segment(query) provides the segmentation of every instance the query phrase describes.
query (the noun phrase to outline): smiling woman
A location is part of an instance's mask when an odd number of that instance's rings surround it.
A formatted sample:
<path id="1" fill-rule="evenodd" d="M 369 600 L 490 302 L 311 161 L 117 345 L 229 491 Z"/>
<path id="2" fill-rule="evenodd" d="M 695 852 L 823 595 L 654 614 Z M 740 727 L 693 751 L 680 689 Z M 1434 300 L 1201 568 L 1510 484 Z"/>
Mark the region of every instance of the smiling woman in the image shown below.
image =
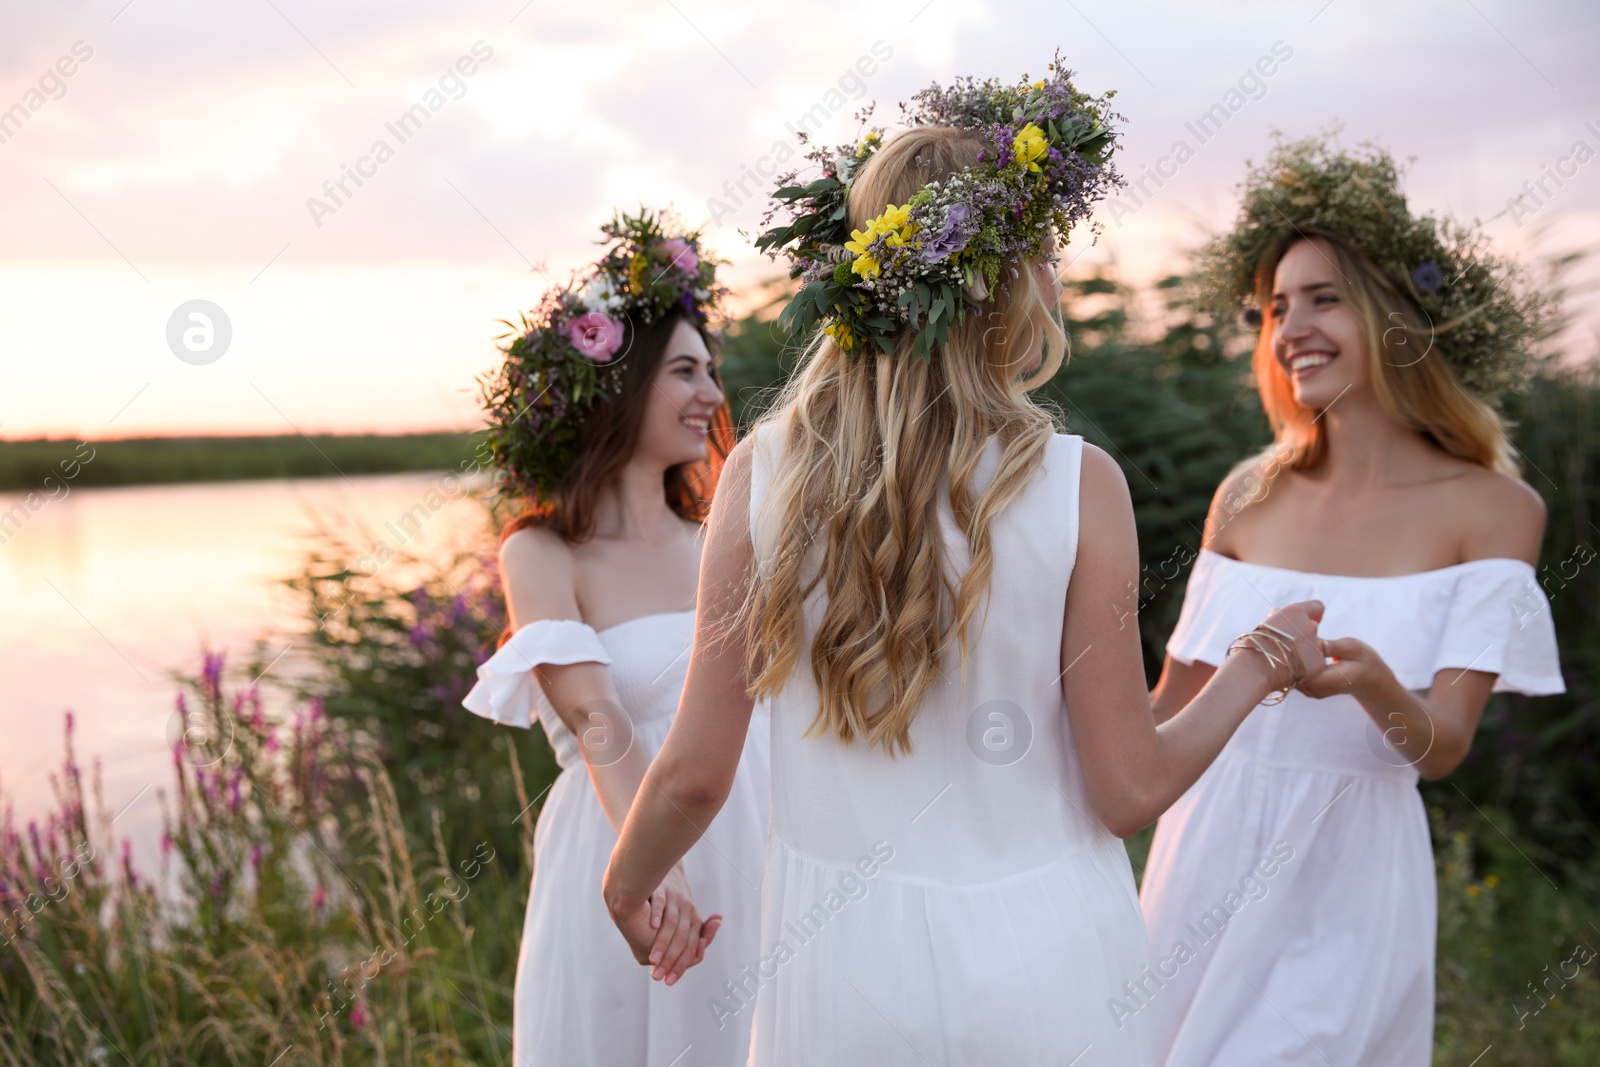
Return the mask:
<path id="1" fill-rule="evenodd" d="M 1354 157 L 1312 142 L 1286 146 L 1248 182 L 1239 226 L 1211 247 L 1213 275 L 1231 279 L 1235 300 L 1253 294 L 1260 310 L 1255 379 L 1277 440 L 1267 452 L 1243 462 L 1218 489 L 1155 696 L 1160 717 L 1182 710 L 1234 650 L 1228 637 L 1263 605 L 1314 597 L 1324 604 L 1322 652 L 1332 663 L 1275 707 L 1252 712 L 1205 776 L 1160 818 L 1140 899 L 1154 946 L 1181 944 L 1193 916 L 1227 891 L 1228 859 L 1281 839 L 1300 855 L 1267 900 L 1232 918 L 1152 1000 L 1162 1067 L 1250 1067 L 1304 1061 L 1309 1043 L 1320 1061 L 1422 1067 L 1433 1061 L 1437 894 L 1429 822 L 1416 783 L 1448 776 L 1467 756 L 1491 692 L 1561 693 L 1563 684 L 1547 602 L 1533 581 L 1546 517 L 1540 497 L 1520 479 L 1495 401 L 1499 383 L 1515 380 L 1536 330 L 1541 300 L 1473 240 L 1470 230 L 1409 212 L 1392 159 L 1375 149 Z"/>
<path id="2" fill-rule="evenodd" d="M 688 970 L 716 937 L 720 959 L 755 959 L 769 790 L 766 732 L 753 730 L 732 785 L 736 798 L 708 827 L 705 845 L 667 873 L 635 918 L 655 930 L 651 953 L 632 953 L 613 925 L 599 890 L 605 868 L 644 775 L 674 720 L 695 635 L 695 588 L 709 500 L 732 441 L 731 419 L 715 364 L 716 343 L 708 322 L 722 293 L 696 233 L 680 233 L 670 216 L 620 216 L 604 229 L 612 243 L 600 263 L 569 286 L 551 289 L 508 348 L 506 364 L 485 384 L 492 424 L 488 440 L 508 489 L 526 496 L 531 509 L 506 527 L 499 552 L 512 630 L 464 702 L 469 709 L 501 723 L 529 727 L 537 715 L 562 768 L 538 818 L 530 892 L 516 978 L 513 1058 L 524 1063 L 587 1063 L 640 1067 L 694 1052 L 694 1062 L 719 1067 L 745 1064 L 751 1021 L 720 1016 L 706 1006 L 722 993 L 717 972 Z"/>

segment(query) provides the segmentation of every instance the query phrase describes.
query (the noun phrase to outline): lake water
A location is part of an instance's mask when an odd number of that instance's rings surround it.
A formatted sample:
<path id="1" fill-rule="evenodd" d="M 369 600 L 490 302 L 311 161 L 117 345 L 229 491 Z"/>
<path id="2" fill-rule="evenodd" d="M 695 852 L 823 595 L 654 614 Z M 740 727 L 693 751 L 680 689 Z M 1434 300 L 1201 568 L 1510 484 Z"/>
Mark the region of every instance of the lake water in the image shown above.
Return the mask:
<path id="1" fill-rule="evenodd" d="M 0 529 L 0 791 L 21 824 L 55 806 L 49 776 L 62 764 L 64 711 L 74 712 L 77 755 L 86 772 L 98 757 L 103 767 L 105 805 L 116 817 L 115 836 L 132 840 L 139 867 L 154 870 L 160 827 L 159 790 L 172 790 L 173 670 L 198 673 L 200 649 L 207 646 L 240 661 L 258 636 L 269 639 L 267 659 L 289 649 L 270 669 L 275 677 L 303 670 L 292 637 L 307 630 L 302 606 L 281 579 L 298 574 L 319 520 L 361 529 L 355 544 L 384 542 L 435 559 L 484 542 L 486 511 L 471 495 L 449 495 L 439 473 L 73 490 L 29 515 L 20 529 Z M 0 515 L 13 508 L 22 494 L 0 494 Z"/>

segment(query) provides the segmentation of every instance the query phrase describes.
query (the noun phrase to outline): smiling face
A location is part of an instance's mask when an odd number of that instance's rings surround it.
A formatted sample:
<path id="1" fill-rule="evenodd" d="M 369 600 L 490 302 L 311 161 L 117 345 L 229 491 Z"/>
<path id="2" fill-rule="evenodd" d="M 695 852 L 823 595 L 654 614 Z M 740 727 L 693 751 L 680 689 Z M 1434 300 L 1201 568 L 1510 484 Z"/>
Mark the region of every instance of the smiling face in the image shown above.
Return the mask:
<path id="1" fill-rule="evenodd" d="M 1263 328 L 1271 331 L 1272 353 L 1299 404 L 1319 411 L 1344 394 L 1371 387 L 1369 349 L 1365 324 L 1344 292 L 1331 251 L 1314 238 L 1298 241 L 1283 255 L 1276 268 L 1268 321 Z"/>
<path id="2" fill-rule="evenodd" d="M 679 320 L 673 329 L 654 374 L 645 407 L 636 450 L 670 466 L 707 459 L 707 438 L 713 414 L 723 404 L 724 394 L 715 376 L 711 355 L 700 333 L 688 321 Z"/>

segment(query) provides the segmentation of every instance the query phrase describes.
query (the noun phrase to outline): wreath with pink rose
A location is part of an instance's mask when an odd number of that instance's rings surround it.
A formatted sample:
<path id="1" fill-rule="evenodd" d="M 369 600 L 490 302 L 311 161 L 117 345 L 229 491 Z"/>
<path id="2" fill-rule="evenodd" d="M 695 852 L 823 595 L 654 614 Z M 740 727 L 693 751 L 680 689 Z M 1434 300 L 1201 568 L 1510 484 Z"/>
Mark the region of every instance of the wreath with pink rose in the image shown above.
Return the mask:
<path id="1" fill-rule="evenodd" d="M 636 215 L 620 213 L 601 227 L 604 255 L 565 285 L 548 288 L 534 309 L 521 315 L 519 325 L 501 319 L 508 328 L 500 368 L 480 379 L 487 426 L 486 444 L 496 467 L 499 490 L 546 503 L 578 456 L 578 427 L 597 402 L 619 395 L 628 338 L 677 309 L 700 327 L 712 329 L 721 324 L 719 305 L 727 290 L 716 282 L 717 259 L 704 254 L 698 231 L 685 231 L 671 213 L 642 210 Z"/>

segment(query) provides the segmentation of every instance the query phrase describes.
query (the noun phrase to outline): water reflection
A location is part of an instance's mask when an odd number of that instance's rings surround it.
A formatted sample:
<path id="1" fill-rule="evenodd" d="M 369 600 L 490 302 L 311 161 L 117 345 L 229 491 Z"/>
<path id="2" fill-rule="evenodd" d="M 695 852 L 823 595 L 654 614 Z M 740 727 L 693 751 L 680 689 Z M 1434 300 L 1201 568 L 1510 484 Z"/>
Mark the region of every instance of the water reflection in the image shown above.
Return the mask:
<path id="1" fill-rule="evenodd" d="M 486 519 L 481 505 L 441 474 L 422 474 L 77 490 L 40 508 L 0 548 L 0 733 L 0 788 L 22 822 L 53 805 L 49 776 L 62 760 L 62 713 L 74 711 L 80 764 L 103 761 L 106 806 L 114 813 L 131 804 L 117 822 L 117 835 L 132 837 L 142 867 L 152 865 L 159 826 L 158 790 L 170 787 L 169 731 L 174 669 L 196 670 L 202 645 L 227 651 L 239 661 L 257 636 L 273 635 L 266 659 L 290 645 L 288 636 L 305 629 L 301 606 L 280 580 L 298 572 L 318 521 L 363 525 L 371 534 L 356 543 L 393 546 L 434 559 L 481 542 Z M 299 669 L 292 651 L 271 668 L 274 675 Z M 19 502 L 20 494 L 2 494 L 0 514 Z"/>

